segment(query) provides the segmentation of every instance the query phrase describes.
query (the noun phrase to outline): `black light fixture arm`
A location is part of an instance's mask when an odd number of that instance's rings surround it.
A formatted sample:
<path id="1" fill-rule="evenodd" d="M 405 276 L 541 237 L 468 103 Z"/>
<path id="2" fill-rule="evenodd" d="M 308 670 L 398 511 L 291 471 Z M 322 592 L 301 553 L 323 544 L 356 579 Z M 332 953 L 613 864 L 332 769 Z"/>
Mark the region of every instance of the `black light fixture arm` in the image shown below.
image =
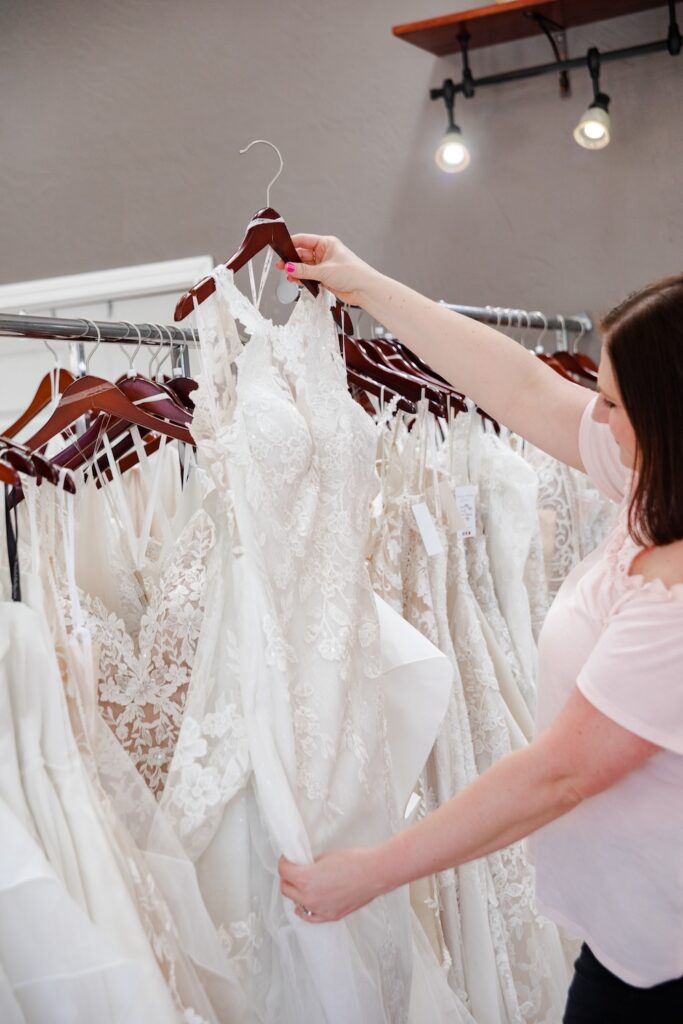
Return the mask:
<path id="1" fill-rule="evenodd" d="M 459 130 L 454 120 L 454 113 L 455 97 L 457 89 L 455 84 L 452 79 L 448 78 L 443 81 L 441 88 L 433 88 L 429 91 L 431 100 L 443 99 L 447 110 L 448 118 L 448 130 L 453 131 Z"/>
<path id="2" fill-rule="evenodd" d="M 471 73 L 469 66 L 469 53 L 467 45 L 463 53 L 463 80 L 455 85 L 449 78 L 454 90 L 454 95 L 461 94 L 467 97 L 473 95 L 475 90 L 487 86 L 498 85 L 584 67 L 591 69 L 589 56 L 583 56 L 509 71 L 476 78 Z M 594 48 L 598 61 L 598 72 L 600 64 L 643 56 L 654 53 L 666 51 L 675 56 L 681 52 L 682 40 L 675 16 L 675 0 L 668 0 L 669 22 L 667 38 L 600 53 Z M 447 98 L 443 89 L 431 89 L 430 94 L 432 99 Z"/>
<path id="3" fill-rule="evenodd" d="M 463 69 L 462 74 L 462 93 L 467 98 L 472 98 L 475 94 L 474 81 L 469 62 L 469 47 L 470 35 L 467 31 L 463 31 L 458 36 L 458 41 L 461 48 Z"/>
<path id="4" fill-rule="evenodd" d="M 593 87 L 594 97 L 593 106 L 608 110 L 610 97 L 600 90 L 600 56 L 598 48 L 593 47 L 588 50 L 586 60 Z"/>

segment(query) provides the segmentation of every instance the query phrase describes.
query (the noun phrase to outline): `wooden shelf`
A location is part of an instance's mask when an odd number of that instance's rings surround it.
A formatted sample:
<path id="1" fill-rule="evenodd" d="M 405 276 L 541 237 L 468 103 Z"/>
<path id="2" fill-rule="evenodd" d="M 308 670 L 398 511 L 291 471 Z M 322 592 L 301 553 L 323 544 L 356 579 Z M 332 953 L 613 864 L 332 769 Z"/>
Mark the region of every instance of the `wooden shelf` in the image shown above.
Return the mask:
<path id="1" fill-rule="evenodd" d="M 481 48 L 541 34 L 538 24 L 527 14 L 537 12 L 553 20 L 566 29 L 579 25 L 605 20 L 657 7 L 666 7 L 661 0 L 534 0 L 513 0 L 513 2 L 495 4 L 419 22 L 394 26 L 392 31 L 395 36 L 440 57 L 459 52 L 458 35 L 465 30 L 470 34 L 469 49 Z M 666 30 L 666 15 L 664 11 L 663 29 Z"/>

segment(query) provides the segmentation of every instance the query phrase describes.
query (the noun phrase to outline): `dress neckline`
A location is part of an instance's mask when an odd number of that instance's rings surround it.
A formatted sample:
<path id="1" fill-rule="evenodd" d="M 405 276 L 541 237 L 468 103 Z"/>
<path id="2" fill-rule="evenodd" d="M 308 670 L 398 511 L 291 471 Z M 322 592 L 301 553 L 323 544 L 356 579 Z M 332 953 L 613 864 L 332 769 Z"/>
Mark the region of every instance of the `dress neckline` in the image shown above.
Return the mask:
<path id="1" fill-rule="evenodd" d="M 683 599 L 683 582 L 677 583 L 667 586 L 661 578 L 646 579 L 642 573 L 633 572 L 635 565 L 640 555 L 654 548 L 641 546 L 634 541 L 628 530 L 626 509 L 621 514 L 615 529 L 615 542 L 607 552 L 608 559 L 618 577 L 622 578 L 626 590 L 635 591 L 650 591 L 671 599 Z"/>

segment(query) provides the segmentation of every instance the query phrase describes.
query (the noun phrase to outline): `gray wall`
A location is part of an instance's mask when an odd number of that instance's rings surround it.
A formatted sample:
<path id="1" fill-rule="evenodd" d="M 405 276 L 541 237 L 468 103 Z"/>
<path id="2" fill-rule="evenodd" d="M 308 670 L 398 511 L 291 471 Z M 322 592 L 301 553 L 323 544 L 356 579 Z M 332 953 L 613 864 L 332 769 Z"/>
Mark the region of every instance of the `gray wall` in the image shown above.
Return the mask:
<path id="1" fill-rule="evenodd" d="M 262 204 L 273 161 L 263 147 L 241 158 L 236 151 L 257 136 L 281 144 L 286 170 L 271 196 L 292 229 L 337 233 L 369 260 L 434 296 L 465 303 L 599 312 L 645 281 L 683 267 L 683 206 L 681 202 L 683 59 L 662 54 L 606 67 L 602 87 L 612 95 L 613 142 L 602 152 L 585 152 L 574 143 L 570 131 L 591 96 L 587 72 L 573 72 L 573 98 L 562 102 L 553 77 L 484 90 L 472 101 L 459 100 L 457 116 L 473 152 L 472 165 L 463 176 L 441 176 L 433 161 L 433 148 L 446 123 L 443 107 L 428 100 L 428 87 L 459 71 L 459 58 L 439 60 L 391 37 L 392 24 L 440 14 L 459 6 L 442 0 L 396 0 L 392 4 L 360 0 L 249 0 L 109 0 L 0 0 L 0 282 L 5 282 L 211 252 L 218 260 L 231 254 L 252 212 Z M 608 49 L 665 35 L 666 9 L 570 32 L 570 53 L 583 53 L 591 43 Z M 550 59 L 543 39 L 474 53 L 475 74 Z"/>

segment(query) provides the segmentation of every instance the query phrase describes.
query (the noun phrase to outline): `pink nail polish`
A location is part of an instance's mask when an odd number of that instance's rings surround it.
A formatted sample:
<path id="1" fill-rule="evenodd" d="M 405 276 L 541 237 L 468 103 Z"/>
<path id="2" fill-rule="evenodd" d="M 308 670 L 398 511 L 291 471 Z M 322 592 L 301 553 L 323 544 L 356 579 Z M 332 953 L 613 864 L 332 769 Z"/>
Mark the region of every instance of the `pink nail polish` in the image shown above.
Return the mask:
<path id="1" fill-rule="evenodd" d="M 286 265 L 286 271 L 291 274 L 295 271 L 295 266 L 293 263 L 289 262 Z"/>

